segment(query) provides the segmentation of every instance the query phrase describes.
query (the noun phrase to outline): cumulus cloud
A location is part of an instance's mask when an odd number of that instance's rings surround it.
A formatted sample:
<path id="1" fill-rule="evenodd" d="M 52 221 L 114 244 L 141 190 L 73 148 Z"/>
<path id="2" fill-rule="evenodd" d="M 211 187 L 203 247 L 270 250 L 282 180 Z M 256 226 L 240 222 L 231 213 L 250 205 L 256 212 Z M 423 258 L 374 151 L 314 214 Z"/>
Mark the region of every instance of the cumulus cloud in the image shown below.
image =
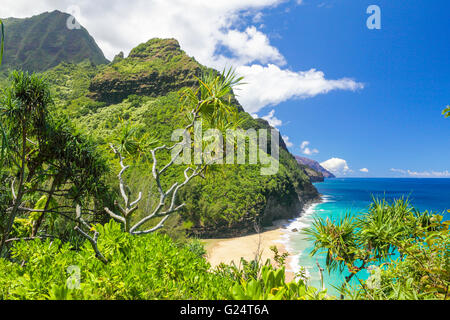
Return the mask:
<path id="1" fill-rule="evenodd" d="M 262 119 L 266 120 L 272 127 L 276 128 L 282 125 L 282 121 L 280 119 L 276 118 L 274 114 L 275 114 L 275 110 L 271 110 L 267 115 L 262 117 Z"/>
<path id="2" fill-rule="evenodd" d="M 338 158 L 333 158 L 321 163 L 322 168 L 323 167 L 327 170 L 338 176 L 346 175 L 346 174 L 351 172 L 346 160 Z"/>
<path id="3" fill-rule="evenodd" d="M 293 147 L 293 143 L 289 141 L 291 139 L 287 136 L 282 136 L 283 139 L 287 147 L 289 148 Z"/>
<path id="4" fill-rule="evenodd" d="M 407 171 L 402 169 L 391 168 L 390 171 L 392 172 L 404 174 L 407 174 Z"/>
<path id="5" fill-rule="evenodd" d="M 407 169 L 408 170 L 401 169 L 397 169 L 393 168 L 389 170 L 395 173 L 399 173 L 404 176 L 414 177 L 423 178 L 449 178 L 450 176 L 450 171 L 447 170 L 443 171 L 433 171 L 435 170 L 427 171 L 421 171 L 423 172 L 418 171 L 414 171 Z"/>
<path id="6" fill-rule="evenodd" d="M 365 168 L 363 168 L 359 170 L 360 172 L 367 173 L 369 172 L 369 169 Z"/>
<path id="7" fill-rule="evenodd" d="M 311 155 L 319 153 L 319 150 L 317 149 L 311 149 L 307 146 L 311 145 L 309 141 L 303 141 L 300 147 L 303 154 L 307 155 Z"/>
<path id="8" fill-rule="evenodd" d="M 230 30 L 225 34 L 221 35 L 219 45 L 227 46 L 227 49 L 232 51 L 235 58 L 230 58 L 223 55 L 218 56 L 215 63 L 222 61 L 229 64 L 236 65 L 243 65 L 257 61 L 258 61 L 264 64 L 271 62 L 273 62 L 279 65 L 284 65 L 286 62 L 284 58 L 276 48 L 270 45 L 270 41 L 266 35 L 259 31 L 253 25 L 244 31 Z"/>
<path id="9" fill-rule="evenodd" d="M 356 90 L 362 88 L 362 84 L 347 78 L 332 80 L 326 79 L 323 72 L 312 69 L 308 71 L 293 71 L 281 68 L 286 64 L 286 60 L 276 47 L 271 44 L 269 37 L 252 24 L 261 23 L 264 17 L 261 11 L 278 5 L 287 0 L 151 0 L 130 0 L 126 1 L 112 0 L 99 0 L 95 1 L 85 0 L 44 0 L 31 2 L 27 0 L 2 0 L 2 17 L 26 17 L 46 11 L 58 10 L 74 14 L 77 19 L 94 37 L 107 58 L 111 59 L 122 50 L 126 56 L 133 47 L 154 37 L 167 38 L 176 38 L 183 49 L 201 63 L 220 70 L 232 66 L 236 68 L 237 73 L 246 77 L 246 83 L 239 92 L 239 99 L 245 110 L 254 114 L 266 106 L 275 105 L 293 98 L 308 98 L 334 90 Z M 75 6 L 78 10 L 70 10 Z"/>
<path id="10" fill-rule="evenodd" d="M 334 90 L 354 90 L 362 89 L 364 85 L 351 79 L 345 78 L 334 80 L 327 80 L 323 72 L 313 69 L 306 71 L 295 72 L 287 69 L 282 69 L 276 65 L 272 64 L 265 66 L 255 64 L 250 66 L 241 66 L 235 69 L 240 74 L 245 77 L 246 84 L 241 87 L 238 93 L 240 102 L 248 112 L 257 112 L 266 106 L 271 105 L 275 105 L 293 98 L 301 99 L 313 97 L 320 94 L 324 94 Z"/>

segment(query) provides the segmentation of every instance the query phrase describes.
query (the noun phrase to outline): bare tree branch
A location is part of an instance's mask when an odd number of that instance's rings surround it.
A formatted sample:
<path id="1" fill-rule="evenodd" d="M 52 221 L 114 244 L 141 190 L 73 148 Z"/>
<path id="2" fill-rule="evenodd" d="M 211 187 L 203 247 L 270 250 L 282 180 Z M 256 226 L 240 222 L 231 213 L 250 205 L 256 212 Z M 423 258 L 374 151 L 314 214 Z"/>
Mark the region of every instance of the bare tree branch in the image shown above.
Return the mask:
<path id="1" fill-rule="evenodd" d="M 106 208 L 104 208 L 107 213 L 114 219 L 120 222 L 125 223 L 125 218 L 122 217 L 113 213 L 112 211 L 105 207 Z"/>
<path id="2" fill-rule="evenodd" d="M 94 232 L 94 236 L 93 237 L 89 236 L 86 232 L 83 231 L 81 227 L 77 226 L 76 225 L 74 229 L 78 232 L 91 243 L 91 245 L 94 250 L 96 254 L 96 257 L 105 264 L 109 264 L 107 260 L 102 254 L 98 248 L 98 244 L 97 244 L 99 233 L 94 229 L 86 222 L 83 219 L 81 215 L 81 207 L 77 204 L 76 211 L 76 216 L 78 223 L 79 221 L 80 226 L 84 226 L 89 230 Z"/>
<path id="3" fill-rule="evenodd" d="M 47 235 L 44 235 L 40 236 L 32 237 L 16 238 L 12 238 L 5 241 L 6 244 L 11 242 L 22 241 L 30 241 L 38 239 L 46 239 L 48 238 L 53 239 L 57 238 L 55 236 Z"/>

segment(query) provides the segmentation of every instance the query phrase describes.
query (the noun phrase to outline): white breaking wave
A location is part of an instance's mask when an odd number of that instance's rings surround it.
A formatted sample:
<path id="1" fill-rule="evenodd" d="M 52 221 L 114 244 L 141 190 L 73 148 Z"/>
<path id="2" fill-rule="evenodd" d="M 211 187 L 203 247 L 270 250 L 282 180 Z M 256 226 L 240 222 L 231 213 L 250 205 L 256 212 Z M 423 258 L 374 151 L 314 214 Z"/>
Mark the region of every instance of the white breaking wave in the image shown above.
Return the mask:
<path id="1" fill-rule="evenodd" d="M 302 266 L 299 265 L 299 259 L 302 254 L 302 250 L 294 249 L 292 245 L 292 236 L 297 235 L 303 229 L 309 227 L 314 220 L 313 216 L 316 211 L 316 207 L 320 204 L 325 202 L 329 202 L 328 197 L 323 197 L 322 202 L 312 204 L 305 208 L 301 214 L 298 218 L 292 219 L 284 226 L 285 230 L 286 230 L 279 242 L 283 244 L 289 253 L 291 258 L 290 263 L 288 266 L 288 270 L 296 274 L 301 271 Z M 306 268 L 305 273 L 308 278 L 312 277 Z M 297 229 L 297 232 L 293 232 L 293 230 Z"/>

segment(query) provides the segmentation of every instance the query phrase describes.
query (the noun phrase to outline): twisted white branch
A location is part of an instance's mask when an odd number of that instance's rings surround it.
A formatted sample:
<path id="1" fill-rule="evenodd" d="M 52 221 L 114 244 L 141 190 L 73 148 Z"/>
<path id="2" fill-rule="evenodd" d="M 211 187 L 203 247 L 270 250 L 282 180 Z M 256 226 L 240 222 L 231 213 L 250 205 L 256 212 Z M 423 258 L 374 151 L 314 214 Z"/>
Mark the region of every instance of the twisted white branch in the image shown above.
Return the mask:
<path id="1" fill-rule="evenodd" d="M 77 226 L 76 225 L 74 229 L 78 232 L 91 243 L 91 245 L 94 250 L 96 254 L 96 257 L 105 264 L 109 263 L 108 262 L 107 260 L 102 254 L 98 248 L 98 243 L 97 245 L 99 233 L 94 229 L 86 222 L 84 220 L 81 215 L 81 207 L 77 204 L 76 211 L 76 219 L 79 223 L 81 225 Z M 82 230 L 81 226 L 82 226 L 86 227 L 89 231 L 93 230 L 94 232 L 94 236 L 92 237 Z"/>

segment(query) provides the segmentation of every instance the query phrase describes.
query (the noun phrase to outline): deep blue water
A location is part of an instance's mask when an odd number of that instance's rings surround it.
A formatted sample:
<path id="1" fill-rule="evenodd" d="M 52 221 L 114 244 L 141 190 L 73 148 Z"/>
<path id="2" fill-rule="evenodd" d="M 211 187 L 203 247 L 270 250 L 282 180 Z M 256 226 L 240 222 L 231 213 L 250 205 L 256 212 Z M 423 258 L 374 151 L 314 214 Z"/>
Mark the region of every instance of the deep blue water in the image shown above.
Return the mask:
<path id="1" fill-rule="evenodd" d="M 314 184 L 323 197 L 323 203 L 315 205 L 304 212 L 301 217 L 291 223 L 290 228 L 302 229 L 310 226 L 315 217 L 337 219 L 345 213 L 357 214 L 361 212 L 365 212 L 372 201 L 372 197 L 389 200 L 405 197 L 409 199 L 412 206 L 421 211 L 427 210 L 436 213 L 444 214 L 445 219 L 450 219 L 450 214 L 446 212 L 450 207 L 450 179 L 388 178 L 339 178 L 335 179 L 328 179 L 324 182 Z M 308 241 L 302 233 L 291 233 L 288 238 L 288 247 L 295 255 L 291 266 L 296 269 L 300 265 L 306 268 L 310 276 L 310 284 L 316 287 L 320 287 L 318 266 L 317 262 L 325 268 L 325 256 L 311 257 L 310 253 L 313 248 L 312 242 Z M 343 281 L 345 275 L 335 272 L 329 274 L 325 270 L 324 277 L 326 285 L 330 293 L 337 294 L 333 286 L 339 286 Z M 364 279 L 368 274 L 361 274 Z"/>

